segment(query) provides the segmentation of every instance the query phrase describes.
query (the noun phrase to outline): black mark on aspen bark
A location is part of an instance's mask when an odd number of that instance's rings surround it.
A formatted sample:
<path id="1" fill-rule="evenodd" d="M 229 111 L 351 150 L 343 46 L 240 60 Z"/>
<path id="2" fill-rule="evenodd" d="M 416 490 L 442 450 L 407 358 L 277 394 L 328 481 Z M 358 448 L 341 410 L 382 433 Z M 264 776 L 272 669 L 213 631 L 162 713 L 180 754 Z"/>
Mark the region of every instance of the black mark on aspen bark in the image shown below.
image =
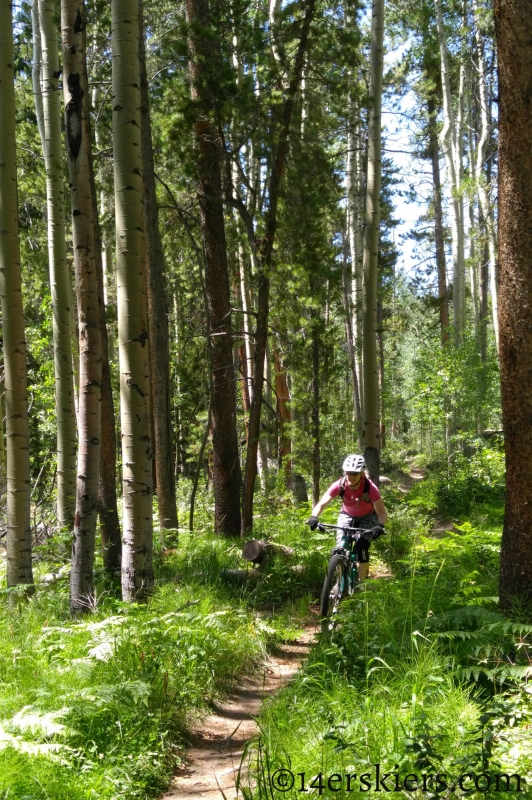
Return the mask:
<path id="1" fill-rule="evenodd" d="M 73 25 L 73 30 L 76 34 L 81 32 L 83 29 L 83 21 L 81 13 L 79 9 L 78 9 L 77 13 L 76 18 Z"/>
<path id="2" fill-rule="evenodd" d="M 141 388 L 138 384 L 132 382 L 128 382 L 128 387 L 133 390 L 137 391 L 141 397 L 145 397 L 145 394 Z M 138 418 L 138 422 L 140 423 L 140 418 Z"/>
<path id="3" fill-rule="evenodd" d="M 139 342 L 144 349 L 145 344 L 148 339 L 148 335 L 147 331 L 143 331 L 139 336 L 131 340 L 134 342 Z"/>
<path id="4" fill-rule="evenodd" d="M 65 108 L 66 120 L 66 128 L 67 138 L 69 145 L 69 151 L 72 159 L 76 159 L 80 150 L 82 138 L 82 100 L 84 92 L 81 86 L 79 73 L 69 73 L 67 82 L 71 97 Z"/>

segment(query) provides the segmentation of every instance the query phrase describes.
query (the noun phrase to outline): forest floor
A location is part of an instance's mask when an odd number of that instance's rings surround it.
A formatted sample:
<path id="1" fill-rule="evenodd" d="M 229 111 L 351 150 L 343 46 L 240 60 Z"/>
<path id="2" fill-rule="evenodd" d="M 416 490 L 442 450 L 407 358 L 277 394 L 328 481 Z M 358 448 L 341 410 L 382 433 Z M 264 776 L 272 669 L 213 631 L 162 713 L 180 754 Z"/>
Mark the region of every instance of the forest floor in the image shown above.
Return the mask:
<path id="1" fill-rule="evenodd" d="M 236 689 L 225 702 L 213 705 L 214 712 L 191 727 L 189 735 L 190 745 L 186 752 L 185 762 L 176 773 L 168 791 L 161 800 L 195 800 L 225 797 L 229 800 L 237 796 L 236 782 L 245 744 L 259 732 L 255 719 L 260 712 L 264 701 L 275 696 L 298 671 L 306 657 L 319 629 L 317 622 L 305 624 L 301 634 L 296 640 L 282 644 L 268 658 L 256 676 L 242 679 Z"/>

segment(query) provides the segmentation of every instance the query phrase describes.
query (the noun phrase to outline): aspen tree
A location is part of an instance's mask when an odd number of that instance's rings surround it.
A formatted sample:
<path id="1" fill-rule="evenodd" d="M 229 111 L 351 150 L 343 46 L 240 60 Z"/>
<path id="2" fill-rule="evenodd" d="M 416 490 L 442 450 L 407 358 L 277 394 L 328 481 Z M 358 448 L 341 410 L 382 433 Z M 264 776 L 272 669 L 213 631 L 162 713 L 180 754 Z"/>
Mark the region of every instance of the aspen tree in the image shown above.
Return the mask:
<path id="1" fill-rule="evenodd" d="M 117 279 L 117 287 L 123 481 L 123 524 L 122 587 L 123 599 L 128 602 L 145 599 L 153 581 L 152 544 L 152 457 L 149 400 L 148 333 L 146 294 L 140 103 L 139 44 L 139 12 L 137 0 L 112 0 L 112 90 Z"/>
<path id="2" fill-rule="evenodd" d="M 32 58 L 32 82 L 35 110 L 41 145 L 44 153 L 45 139 L 43 103 L 41 81 L 42 59 L 41 37 L 39 24 L 38 9 L 38 0 L 33 0 L 31 7 L 32 33 L 32 43 L 33 47 Z"/>
<path id="3" fill-rule="evenodd" d="M 71 346 L 71 312 L 72 295 L 69 271 L 66 259 L 64 208 L 65 204 L 63 175 L 58 45 L 58 34 L 54 20 L 54 0 L 39 0 L 39 21 L 42 51 L 42 93 L 44 120 L 44 152 L 46 176 L 48 237 L 49 266 L 52 299 L 57 432 L 57 507 L 59 524 L 73 526 L 76 494 L 76 423 L 74 393 L 74 383 Z"/>
<path id="4" fill-rule="evenodd" d="M 353 386 L 353 405 L 355 425 L 357 429 L 357 436 L 359 447 L 362 448 L 361 431 L 362 414 L 360 403 L 357 363 L 355 344 L 355 339 L 353 331 L 353 321 L 354 315 L 352 309 L 352 276 L 350 268 L 347 261 L 346 247 L 344 246 L 342 278 L 343 299 L 346 323 L 346 338 L 350 369 Z"/>
<path id="5" fill-rule="evenodd" d="M 441 0 L 434 0 L 436 13 L 439 46 L 440 50 L 444 121 L 440 137 L 445 158 L 450 194 L 450 203 L 453 261 L 453 320 L 455 345 L 459 344 L 464 322 L 464 295 L 465 281 L 463 219 L 463 206 L 460 195 L 462 152 L 462 135 L 460 109 L 462 102 L 464 73 L 461 69 L 460 84 L 459 111 L 457 120 L 453 109 L 448 62 L 448 55 Z"/>
<path id="6" fill-rule="evenodd" d="M 2 320 L 5 386 L 7 461 L 7 585 L 32 584 L 31 532 L 30 517 L 30 479 L 25 328 L 22 303 L 19 245 L 15 121 L 14 69 L 11 0 L 0 0 L 0 261 L 0 292 Z"/>
<path id="7" fill-rule="evenodd" d="M 168 302 L 165 283 L 165 264 L 159 224 L 151 127 L 148 78 L 146 68 L 146 49 L 144 35 L 143 9 L 141 0 L 139 4 L 139 53 L 141 108 L 141 129 L 144 199 L 144 216 L 146 239 L 147 299 L 150 346 L 149 350 L 151 381 L 150 403 L 152 408 L 156 486 L 159 526 L 163 529 L 178 527 L 172 448 L 173 436 L 170 411 L 170 376 L 168 310 Z"/>
<path id="8" fill-rule="evenodd" d="M 344 305 L 346 316 L 346 334 L 353 385 L 353 402 L 355 423 L 360 447 L 362 447 L 362 424 L 360 366 L 357 349 L 359 344 L 361 330 L 360 325 L 359 310 L 361 303 L 361 259 L 362 253 L 360 233 L 361 224 L 360 213 L 360 193 L 361 185 L 359 169 L 360 161 L 358 154 L 358 116 L 352 98 L 352 92 L 349 92 L 349 116 L 347 128 L 347 153 L 346 176 L 347 201 L 346 214 L 347 241 L 351 260 L 351 275 L 347 271 L 347 266 L 344 262 L 343 277 Z"/>
<path id="9" fill-rule="evenodd" d="M 278 455 L 279 469 L 283 468 L 286 486 L 290 486 L 292 477 L 291 450 L 290 427 L 290 416 L 291 418 L 290 405 L 291 400 L 287 378 L 287 372 L 282 363 L 282 355 L 276 340 L 274 342 L 273 351 L 274 373 L 276 401 L 277 409 L 278 447 Z"/>
<path id="10" fill-rule="evenodd" d="M 64 69 L 63 84 L 65 111 L 65 136 L 70 183 L 75 271 L 79 326 L 79 385 L 79 438 L 76 505 L 71 574 L 71 611 L 76 613 L 87 608 L 93 594 L 93 568 L 98 506 L 101 428 L 102 347 L 96 256 L 94 207 L 91 189 L 91 144 L 87 134 L 87 118 L 89 114 L 89 100 L 86 76 L 85 0 L 61 0 L 61 25 Z"/>
<path id="11" fill-rule="evenodd" d="M 384 0 L 373 0 L 371 36 L 369 102 L 366 214 L 363 267 L 364 273 L 363 317 L 363 378 L 364 382 L 363 415 L 364 425 L 363 438 L 366 461 L 373 481 L 378 482 L 381 444 L 379 398 L 379 368 L 377 354 L 377 297 L 379 250 L 381 167 L 381 118 L 383 61 Z"/>
<path id="12" fill-rule="evenodd" d="M 1 368 L 2 374 L 0 380 L 0 512 L 3 518 L 5 511 L 6 475 L 6 459 L 4 433 L 4 398 L 5 394 L 4 377 L 4 366 L 2 360 Z"/>
<path id="13" fill-rule="evenodd" d="M 478 80 L 477 84 L 480 103 L 480 136 L 477 147 L 477 155 L 475 167 L 475 175 L 480 206 L 487 227 L 490 269 L 490 288 L 492 308 L 492 315 L 497 351 L 499 350 L 498 291 L 497 274 L 497 247 L 494 215 L 489 196 L 489 190 L 486 179 L 485 167 L 491 130 L 491 115 L 489 106 L 486 73 L 486 66 L 482 38 L 479 30 L 478 19 L 479 10 L 478 5 L 478 0 L 473 0 L 474 35 L 478 64 L 477 70 Z"/>
<path id="14" fill-rule="evenodd" d="M 111 204 L 106 192 L 101 190 L 98 203 L 93 169 L 91 169 L 91 193 L 95 226 L 95 261 L 97 274 L 102 348 L 101 423 L 99 498 L 100 534 L 104 567 L 110 573 L 115 574 L 120 570 L 121 556 L 121 543 L 117 501 L 117 478 L 116 474 L 117 442 L 114 404 L 110 371 L 110 360 L 114 360 L 114 336 L 111 328 L 107 329 L 107 319 L 106 310 L 111 290 L 111 283 L 115 283 L 113 270 L 111 237 L 106 233 L 103 241 L 98 214 L 100 209 L 102 216 Z M 102 141 L 98 120 L 94 128 L 96 145 L 101 147 Z M 100 95 L 96 89 L 93 93 L 93 102 L 96 107 Z M 90 141 L 90 115 L 86 118 L 87 130 L 87 137 Z M 116 298 L 116 285 L 111 295 Z"/>
<path id="15" fill-rule="evenodd" d="M 436 107 L 434 99 L 431 95 L 427 102 L 429 137 L 429 147 L 432 171 L 435 233 L 436 259 L 438 278 L 438 291 L 441 337 L 442 345 L 445 347 L 449 341 L 449 316 L 446 265 L 443 218 L 439 152 L 436 117 Z"/>

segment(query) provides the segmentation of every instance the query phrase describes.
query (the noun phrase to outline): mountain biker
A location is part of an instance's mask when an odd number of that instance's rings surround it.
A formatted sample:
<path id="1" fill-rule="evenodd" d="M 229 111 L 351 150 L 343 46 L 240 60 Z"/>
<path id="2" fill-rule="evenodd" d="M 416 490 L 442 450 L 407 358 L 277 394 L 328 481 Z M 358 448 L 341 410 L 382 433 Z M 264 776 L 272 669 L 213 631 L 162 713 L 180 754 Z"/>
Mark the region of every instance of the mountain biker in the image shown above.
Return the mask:
<path id="1" fill-rule="evenodd" d="M 316 530 L 319 522 L 319 516 L 335 497 L 340 496 L 342 500 L 342 506 L 338 517 L 337 526 L 342 527 L 349 526 L 368 530 L 375 527 L 380 528 L 372 538 L 377 538 L 384 530 L 387 519 L 387 513 L 377 486 L 366 476 L 366 463 L 363 455 L 351 454 L 345 458 L 343 465 L 344 476 L 332 484 L 313 509 L 307 522 L 312 530 Z M 360 581 L 364 580 L 368 577 L 369 567 L 369 539 L 361 536 L 356 543 L 357 561 L 357 568 Z M 342 546 L 343 533 L 340 529 L 337 533 L 337 546 Z"/>

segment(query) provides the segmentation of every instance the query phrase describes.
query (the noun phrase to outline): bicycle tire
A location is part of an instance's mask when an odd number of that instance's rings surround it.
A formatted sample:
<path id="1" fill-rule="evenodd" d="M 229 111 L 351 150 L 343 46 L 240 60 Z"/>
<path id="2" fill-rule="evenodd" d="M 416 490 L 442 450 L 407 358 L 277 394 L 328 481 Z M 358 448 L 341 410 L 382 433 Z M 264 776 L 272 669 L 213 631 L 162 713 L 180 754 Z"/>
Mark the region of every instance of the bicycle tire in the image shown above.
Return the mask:
<path id="1" fill-rule="evenodd" d="M 338 606 L 346 591 L 346 570 L 344 558 L 338 554 L 334 554 L 330 559 L 326 576 L 322 589 L 320 605 L 320 618 L 325 629 L 331 627 L 331 615 L 336 613 Z"/>

